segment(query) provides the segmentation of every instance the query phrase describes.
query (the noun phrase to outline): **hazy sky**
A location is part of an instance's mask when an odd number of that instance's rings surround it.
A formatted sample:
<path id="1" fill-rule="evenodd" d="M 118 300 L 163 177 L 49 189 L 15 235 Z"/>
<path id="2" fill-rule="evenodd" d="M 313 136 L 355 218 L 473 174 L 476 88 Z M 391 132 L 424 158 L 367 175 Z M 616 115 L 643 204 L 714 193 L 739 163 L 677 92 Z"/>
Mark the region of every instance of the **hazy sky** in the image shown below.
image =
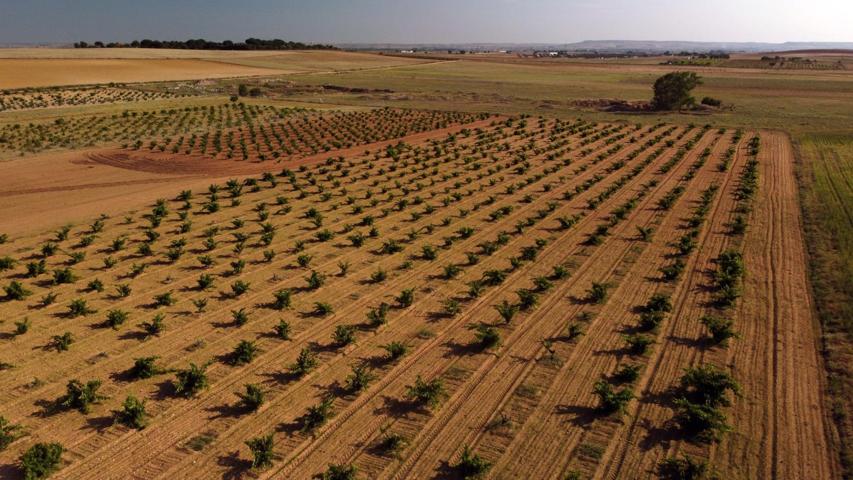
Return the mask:
<path id="1" fill-rule="evenodd" d="M 853 41 L 853 0 L 414 0 L 0 0 L 0 43 L 28 42 L 123 41 L 146 38 L 169 39 L 205 38 L 211 40 L 242 40 L 249 36 L 313 42 L 381 42 L 410 43 L 518 42 L 565 43 L 583 40 L 623 39 L 628 40 L 755 41 L 768 42 L 799 41 Z"/>

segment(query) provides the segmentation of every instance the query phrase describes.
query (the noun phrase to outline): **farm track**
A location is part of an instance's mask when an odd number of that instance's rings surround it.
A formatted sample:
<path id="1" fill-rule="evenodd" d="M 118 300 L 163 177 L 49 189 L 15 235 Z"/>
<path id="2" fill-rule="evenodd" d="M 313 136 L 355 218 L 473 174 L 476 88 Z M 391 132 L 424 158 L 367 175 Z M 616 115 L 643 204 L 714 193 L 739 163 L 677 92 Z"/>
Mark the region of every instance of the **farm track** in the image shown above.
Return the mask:
<path id="1" fill-rule="evenodd" d="M 761 135 L 765 150 L 758 155 L 762 168 L 760 193 L 751 216 L 751 226 L 744 239 L 744 260 L 749 269 L 744 283 L 744 300 L 739 304 L 736 316 L 741 337 L 726 352 L 710 351 L 711 361 L 733 365 L 735 378 L 742 384 L 743 394 L 734 400 L 729 421 L 736 429 L 711 451 L 712 464 L 719 466 L 723 475 L 752 478 L 837 478 L 841 473 L 831 461 L 832 440 L 825 428 L 829 421 L 823 408 L 825 387 L 821 372 L 823 368 L 818 351 L 819 332 L 812 315 L 813 307 L 805 274 L 806 264 L 798 195 L 793 171 L 791 146 L 786 136 L 778 132 L 762 131 Z M 762 423 L 748 421 L 755 418 L 764 419 Z"/>
<path id="2" fill-rule="evenodd" d="M 566 377 L 566 371 L 577 351 L 583 351 L 603 320 L 593 321 L 586 329 L 586 334 L 575 342 L 561 342 L 563 349 L 556 357 L 568 350 L 566 361 L 550 362 L 540 341 L 541 338 L 562 339 L 568 321 L 590 306 L 577 301 L 567 309 L 565 303 L 567 298 L 583 298 L 585 287 L 593 281 L 603 281 L 613 284 L 631 274 L 636 261 L 644 256 L 648 247 L 637 241 L 632 227 L 656 225 L 660 220 L 660 215 L 652 205 L 660 196 L 651 194 L 641 202 L 632 218 L 583 261 L 582 265 L 560 291 L 532 313 L 541 325 L 526 325 L 522 333 L 526 340 L 500 352 L 500 362 L 505 364 L 501 374 L 491 376 L 496 379 L 488 383 L 470 382 L 469 389 L 478 389 L 462 398 L 465 404 L 453 410 L 453 416 L 433 422 L 440 433 L 424 442 L 415 441 L 417 450 L 409 455 L 404 463 L 388 478 L 423 478 L 435 476 L 443 461 L 454 457 L 459 445 L 470 445 L 492 462 L 507 459 L 505 441 L 514 436 L 504 427 L 490 430 L 489 425 L 496 425 L 498 412 L 513 400 L 520 385 L 543 392 L 554 382 Z M 493 472 L 498 477 L 514 478 L 511 468 L 523 469 L 525 475 L 541 475 L 535 469 L 535 465 L 541 465 L 542 458 L 520 457 L 528 459 L 522 462 L 512 462 L 510 469 L 498 461 Z M 664 177 L 657 188 L 658 194 L 665 192 L 674 186 L 694 155 L 688 155 L 681 163 Z M 532 411 L 520 405 L 504 413 L 511 424 L 526 427 Z M 606 310 L 615 303 L 624 303 L 627 299 L 618 288 L 602 311 L 597 313 L 596 318 L 613 319 Z M 565 445 L 551 440 L 546 434 L 529 438 L 548 438 L 547 443 L 561 447 Z M 710 138 L 706 138 L 694 147 L 693 152 L 700 150 Z M 596 355 L 590 355 L 582 367 L 589 367 Z M 539 442 L 532 442 L 542 451 L 549 447 Z M 629 295 L 639 295 L 638 289 L 633 289 Z M 451 411 L 450 407 L 444 407 L 440 413 Z M 671 217 L 675 213 L 665 213 L 664 217 Z M 515 359 L 527 359 L 526 364 Z M 515 375 L 507 374 L 513 368 Z M 551 478 L 547 474 L 539 478 Z"/>
<path id="3" fill-rule="evenodd" d="M 789 145 L 786 138 L 774 132 L 762 132 L 763 153 L 759 154 L 761 185 L 757 209 L 753 210 L 750 231 L 744 240 L 747 275 L 744 298 L 740 300 L 736 315 L 736 329 L 743 335 L 728 348 L 701 349 L 702 329 L 696 320 L 703 312 L 703 303 L 697 303 L 684 315 L 677 306 L 672 316 L 682 320 L 675 323 L 656 361 L 655 377 L 644 376 L 646 401 L 641 402 L 636 412 L 630 410 L 629 429 L 617 446 L 618 461 L 610 461 L 600 478 L 619 478 L 626 470 L 651 476 L 660 460 L 674 452 L 713 460 L 726 457 L 729 475 L 747 478 L 832 478 L 837 474 L 831 461 L 820 396 L 823 390 L 812 315 L 804 278 L 804 259 L 795 186 Z M 666 392 L 677 379 L 680 369 L 701 363 L 731 367 L 744 392 L 744 397 L 735 397 L 729 422 L 735 429 L 719 446 L 686 442 L 670 434 L 672 412 L 666 405 Z M 699 250 L 719 253 L 733 241 L 717 233 L 719 246 Z M 710 301 L 707 290 L 700 287 L 693 296 Z M 699 272 L 709 272 L 712 267 L 709 256 Z M 725 222 L 713 227 L 711 233 L 725 229 Z M 756 348 L 759 338 L 766 342 L 764 348 Z M 724 192 L 729 201 L 733 201 L 732 193 Z"/>

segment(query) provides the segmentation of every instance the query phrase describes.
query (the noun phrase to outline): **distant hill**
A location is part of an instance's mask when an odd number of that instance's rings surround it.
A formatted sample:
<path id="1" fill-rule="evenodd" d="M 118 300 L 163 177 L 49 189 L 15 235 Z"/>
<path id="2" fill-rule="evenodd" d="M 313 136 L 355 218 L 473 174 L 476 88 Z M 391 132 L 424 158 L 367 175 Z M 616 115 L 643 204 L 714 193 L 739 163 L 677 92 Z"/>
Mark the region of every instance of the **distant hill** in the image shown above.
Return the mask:
<path id="1" fill-rule="evenodd" d="M 514 51 L 545 50 L 555 50 L 585 52 L 591 51 L 617 53 L 631 52 L 654 53 L 689 51 L 696 52 L 722 51 L 729 52 L 774 52 L 812 50 L 840 50 L 853 49 L 853 42 L 793 42 L 775 43 L 753 42 L 702 42 L 680 41 L 644 41 L 622 40 L 587 40 L 579 42 L 559 44 L 539 43 L 470 43 L 448 44 L 398 44 L 392 43 L 382 44 L 378 43 L 368 44 L 337 44 L 338 47 L 347 49 L 382 50 L 450 50 L 483 51 L 509 50 Z"/>

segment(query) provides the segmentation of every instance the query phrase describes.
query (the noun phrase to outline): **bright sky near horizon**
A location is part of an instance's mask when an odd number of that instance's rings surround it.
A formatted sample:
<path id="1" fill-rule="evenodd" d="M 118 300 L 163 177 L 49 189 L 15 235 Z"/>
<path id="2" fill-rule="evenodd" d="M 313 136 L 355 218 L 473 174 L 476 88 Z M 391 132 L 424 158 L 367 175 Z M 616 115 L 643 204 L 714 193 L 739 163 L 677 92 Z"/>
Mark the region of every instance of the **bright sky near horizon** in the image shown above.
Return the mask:
<path id="1" fill-rule="evenodd" d="M 193 38 L 242 40 L 250 36 L 310 42 L 347 43 L 467 43 L 471 42 L 566 43 L 584 40 L 654 40 L 756 42 L 813 41 L 853 41 L 853 0 L 642 0 L 218 0 L 0 0 L 0 43 L 44 43 L 84 41 L 128 41 L 141 38 L 182 40 Z"/>

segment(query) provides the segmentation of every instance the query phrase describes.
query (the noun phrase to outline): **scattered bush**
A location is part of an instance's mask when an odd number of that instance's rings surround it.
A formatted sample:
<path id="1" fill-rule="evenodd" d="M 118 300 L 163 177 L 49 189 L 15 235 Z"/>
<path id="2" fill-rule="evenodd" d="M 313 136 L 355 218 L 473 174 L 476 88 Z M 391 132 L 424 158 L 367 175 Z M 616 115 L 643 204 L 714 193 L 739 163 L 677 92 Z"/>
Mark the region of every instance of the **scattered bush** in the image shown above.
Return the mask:
<path id="1" fill-rule="evenodd" d="M 208 379 L 206 374 L 207 364 L 197 365 L 191 362 L 187 369 L 177 371 L 173 384 L 176 394 L 183 397 L 188 398 L 194 397 L 208 387 Z"/>
<path id="2" fill-rule="evenodd" d="M 290 365 L 290 372 L 299 377 L 303 376 L 315 368 L 317 364 L 316 354 L 308 347 L 304 347 L 300 352 L 294 364 Z"/>
<path id="3" fill-rule="evenodd" d="M 251 363 L 259 353 L 259 350 L 255 342 L 246 340 L 241 340 L 233 350 L 230 357 L 230 363 L 236 366 L 245 365 Z"/>
<path id="4" fill-rule="evenodd" d="M 20 425 L 10 423 L 6 418 L 0 415 L 0 453 L 4 450 L 13 442 L 23 435 L 22 428 Z"/>
<path id="5" fill-rule="evenodd" d="M 253 438 L 245 442 L 245 443 L 250 450 L 253 457 L 251 465 L 253 469 L 263 469 L 271 466 L 274 458 L 274 435 L 271 433 L 265 436 Z"/>
<path id="6" fill-rule="evenodd" d="M 170 306 L 174 305 L 177 301 L 173 296 L 171 291 L 170 291 L 159 294 L 154 297 L 154 305 L 157 307 L 161 307 Z"/>
<path id="7" fill-rule="evenodd" d="M 706 315 L 701 318 L 700 321 L 708 330 L 711 336 L 712 343 L 719 345 L 725 345 L 730 338 L 737 337 L 737 333 L 733 329 L 734 320 L 730 318 L 726 318 L 712 315 Z"/>
<path id="8" fill-rule="evenodd" d="M 594 386 L 594 392 L 599 398 L 599 411 L 605 414 L 624 413 L 626 407 L 629 401 L 634 398 L 634 394 L 630 390 L 626 389 L 615 391 L 609 383 L 603 380 L 599 380 Z"/>
<path id="9" fill-rule="evenodd" d="M 245 392 L 237 392 L 236 395 L 240 398 L 242 407 L 249 411 L 257 411 L 263 404 L 265 400 L 265 396 L 263 390 L 258 385 L 252 384 L 245 384 Z"/>
<path id="10" fill-rule="evenodd" d="M 157 366 L 155 362 L 160 357 L 154 356 L 136 358 L 132 367 L 129 372 L 131 378 L 139 380 L 151 378 L 159 374 L 164 373 L 164 370 Z"/>
<path id="11" fill-rule="evenodd" d="M 286 321 L 282 319 L 274 328 L 277 337 L 282 340 L 290 340 L 290 335 L 291 329 L 290 324 Z"/>
<path id="12" fill-rule="evenodd" d="M 461 456 L 459 462 L 453 465 L 453 469 L 457 472 L 460 477 L 464 479 L 475 479 L 483 477 L 488 471 L 491 468 L 492 464 L 478 455 L 473 453 L 469 446 L 465 445 Z"/>
<path id="13" fill-rule="evenodd" d="M 388 353 L 388 358 L 391 362 L 401 358 L 406 355 L 409 349 L 408 346 L 400 342 L 395 341 L 385 345 L 383 347 Z"/>
<path id="14" fill-rule="evenodd" d="M 123 403 L 122 410 L 114 411 L 115 421 L 135 429 L 141 429 L 145 427 L 147 423 L 147 415 L 145 407 L 145 401 L 138 399 L 130 394 Z"/>
<path id="15" fill-rule="evenodd" d="M 106 325 L 109 327 L 117 330 L 120 326 L 124 324 L 128 318 L 128 312 L 118 309 L 114 309 L 107 312 Z"/>
<path id="16" fill-rule="evenodd" d="M 396 297 L 396 301 L 400 308 L 405 308 L 409 307 L 413 304 L 414 300 L 414 289 L 410 288 L 401 291 L 400 295 Z"/>
<path id="17" fill-rule="evenodd" d="M 667 458 L 660 462 L 658 466 L 659 473 L 662 479 L 667 480 L 700 480 L 706 477 L 708 470 L 708 464 L 704 461 L 695 459 L 689 456 L 681 458 Z"/>
<path id="18" fill-rule="evenodd" d="M 647 335 L 639 334 L 631 334 L 629 335 L 624 335 L 623 338 L 625 340 L 629 353 L 636 355 L 644 355 L 648 350 L 649 346 L 655 343 L 653 338 Z"/>
<path id="19" fill-rule="evenodd" d="M 587 300 L 593 303 L 600 304 L 604 302 L 607 298 L 608 290 L 610 286 L 606 283 L 600 282 L 593 282 L 591 287 L 587 293 Z"/>
<path id="20" fill-rule="evenodd" d="M 59 405 L 63 408 L 69 409 L 74 408 L 85 414 L 89 412 L 92 404 L 98 403 L 107 397 L 97 394 L 102 382 L 97 380 L 93 380 L 84 384 L 78 380 L 74 379 L 68 382 L 66 395 L 60 400 Z"/>
<path id="21" fill-rule="evenodd" d="M 376 377 L 371 374 L 367 365 L 365 364 L 361 364 L 352 367 L 352 373 L 345 379 L 345 388 L 348 393 L 355 394 L 360 392 L 368 387 L 370 382 Z"/>
<path id="22" fill-rule="evenodd" d="M 36 480 L 45 479 L 59 469 L 61 462 L 61 457 L 64 451 L 63 445 L 57 443 L 37 443 L 31 447 L 21 456 L 20 461 L 21 470 L 23 471 L 25 480 Z"/>
<path id="23" fill-rule="evenodd" d="M 303 418 L 302 432 L 311 432 L 324 425 L 333 414 L 332 405 L 333 407 L 333 397 L 328 396 L 316 405 L 309 407 Z"/>
<path id="24" fill-rule="evenodd" d="M 328 469 L 324 472 L 313 476 L 312 478 L 318 480 L 354 480 L 357 478 L 358 470 L 356 466 L 349 464 L 329 464 Z"/>
<path id="25" fill-rule="evenodd" d="M 68 310 L 68 315 L 73 318 L 81 316 L 85 316 L 96 312 L 96 310 L 90 308 L 87 303 L 86 300 L 78 298 L 73 300 L 69 305 Z"/>
<path id="26" fill-rule="evenodd" d="M 505 300 L 501 303 L 493 306 L 497 311 L 505 323 L 509 324 L 512 320 L 519 310 L 519 306 L 514 304 L 509 303 L 509 302 Z"/>
<path id="27" fill-rule="evenodd" d="M 57 335 L 53 336 L 51 341 L 50 346 L 60 352 L 68 350 L 70 346 L 74 341 L 72 334 L 70 332 L 66 332 L 61 335 Z"/>
<path id="28" fill-rule="evenodd" d="M 501 340 L 499 331 L 493 326 L 481 323 L 472 327 L 475 331 L 476 345 L 483 350 L 488 350 L 496 348 L 500 346 Z"/>
<path id="29" fill-rule="evenodd" d="M 444 384 L 440 377 L 429 381 L 424 381 L 419 374 L 413 385 L 406 386 L 406 397 L 418 405 L 429 408 L 433 408 L 439 404 L 446 395 Z"/>
<path id="30" fill-rule="evenodd" d="M 339 347 L 343 347 L 349 345 L 355 341 L 355 325 L 337 325 L 334 331 L 332 336 L 332 340 L 335 346 Z"/>

